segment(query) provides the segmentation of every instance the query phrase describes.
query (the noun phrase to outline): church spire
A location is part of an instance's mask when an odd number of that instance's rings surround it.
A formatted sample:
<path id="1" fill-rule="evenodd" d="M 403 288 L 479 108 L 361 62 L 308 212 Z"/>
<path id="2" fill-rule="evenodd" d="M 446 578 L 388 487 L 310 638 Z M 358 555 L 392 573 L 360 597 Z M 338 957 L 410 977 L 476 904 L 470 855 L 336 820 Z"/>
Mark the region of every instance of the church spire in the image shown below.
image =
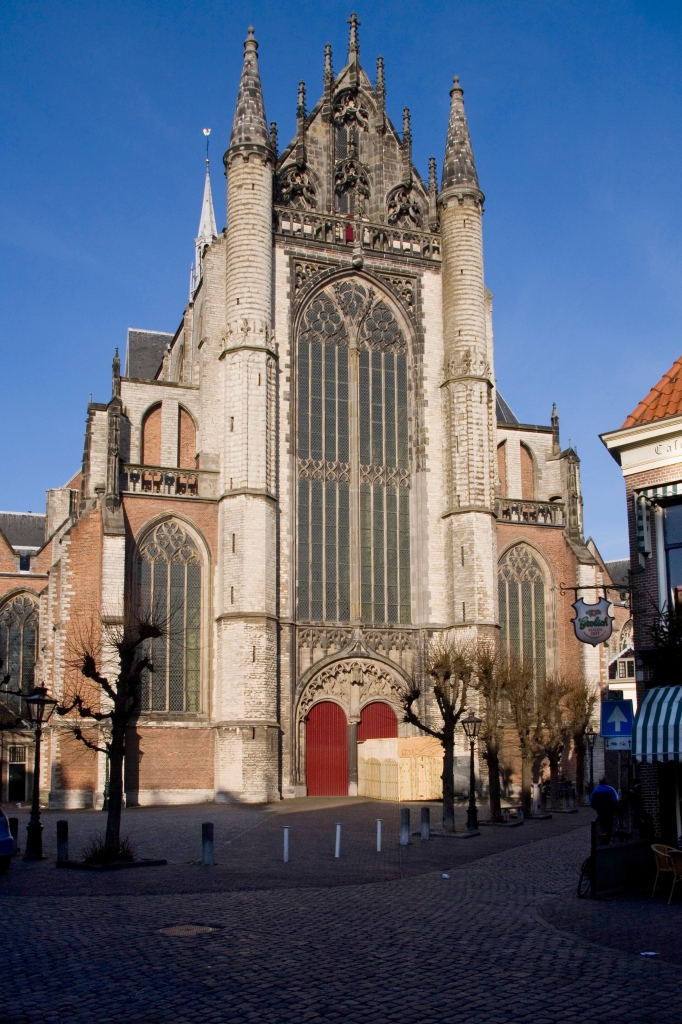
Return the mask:
<path id="1" fill-rule="evenodd" d="M 205 251 L 217 235 L 217 231 L 212 196 L 210 177 L 210 162 L 207 156 L 206 161 L 206 172 L 199 228 L 198 235 L 195 240 L 195 268 L 192 274 L 191 291 L 193 291 L 201 278 L 203 270 L 203 262 Z"/>
<path id="2" fill-rule="evenodd" d="M 271 145 L 266 120 L 258 64 L 257 51 L 258 45 L 254 35 L 254 29 L 250 25 L 244 45 L 244 58 L 229 148 L 225 156 L 226 162 L 235 153 L 259 152 L 263 155 L 271 156 Z"/>
<path id="3" fill-rule="evenodd" d="M 460 187 L 479 189 L 479 185 L 463 100 L 463 91 L 459 83 L 459 77 L 455 76 L 451 93 L 451 106 L 442 177 L 442 190 L 451 187 Z"/>

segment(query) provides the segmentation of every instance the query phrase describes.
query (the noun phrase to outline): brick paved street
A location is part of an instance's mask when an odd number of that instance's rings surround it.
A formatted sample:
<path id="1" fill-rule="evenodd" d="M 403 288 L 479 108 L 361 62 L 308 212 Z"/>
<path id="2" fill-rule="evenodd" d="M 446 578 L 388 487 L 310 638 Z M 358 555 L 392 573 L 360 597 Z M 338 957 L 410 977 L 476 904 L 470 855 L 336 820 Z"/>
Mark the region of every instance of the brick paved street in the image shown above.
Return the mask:
<path id="1" fill-rule="evenodd" d="M 318 1022 L 438 1024 L 557 1024 L 567 1022 L 678 1024 L 682 1017 L 682 968 L 597 944 L 572 934 L 586 917 L 573 895 L 578 868 L 587 851 L 589 811 L 531 823 L 515 830 L 488 828 L 481 837 L 468 840 L 439 839 L 398 848 L 398 806 L 367 801 L 308 800 L 263 807 L 208 806 L 171 809 L 134 809 L 125 813 L 124 825 L 142 856 L 167 856 L 168 867 L 101 875 L 55 870 L 53 859 L 40 864 L 15 863 L 0 884 L 0 897 L 6 934 L 0 1014 L 1 1024 L 122 1024 L 184 1024 L 188 1022 Z M 53 858 L 54 822 L 63 816 L 69 819 L 74 854 L 93 830 L 103 828 L 104 816 L 88 812 L 47 812 L 45 849 Z M 197 867 L 200 822 L 215 821 L 217 867 Z M 187 923 L 213 925 L 217 931 L 192 937 L 167 937 L 158 929 Z M 291 827 L 291 864 L 281 864 L 281 825 Z M 384 819 L 385 849 L 379 856 L 373 848 L 375 818 Z M 333 859 L 334 822 L 343 823 L 342 858 Z M 679 933 L 680 907 L 672 907 L 670 941 Z M 593 916 L 607 904 L 587 903 Z M 418 822 L 419 807 L 413 807 L 413 826 Z"/>

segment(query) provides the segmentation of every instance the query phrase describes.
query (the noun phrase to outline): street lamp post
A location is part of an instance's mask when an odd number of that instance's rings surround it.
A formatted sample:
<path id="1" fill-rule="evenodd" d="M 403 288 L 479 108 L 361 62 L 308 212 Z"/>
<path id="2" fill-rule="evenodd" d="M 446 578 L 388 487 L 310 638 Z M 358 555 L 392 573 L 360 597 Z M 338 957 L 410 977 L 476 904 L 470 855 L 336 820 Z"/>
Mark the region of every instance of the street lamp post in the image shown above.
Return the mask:
<path id="1" fill-rule="evenodd" d="M 471 711 L 468 716 L 460 721 L 470 744 L 470 784 L 469 799 L 467 817 L 467 832 L 478 831 L 477 812 L 475 790 L 474 745 L 483 721 Z"/>
<path id="2" fill-rule="evenodd" d="M 588 745 L 590 766 L 589 785 L 589 791 L 591 795 L 594 788 L 594 748 L 597 736 L 597 734 L 591 726 L 585 733 L 585 737 Z"/>
<path id="3" fill-rule="evenodd" d="M 30 821 L 27 827 L 27 839 L 24 860 L 43 860 L 42 841 L 42 832 L 43 828 L 40 818 L 39 794 L 40 790 L 40 749 L 43 725 L 48 722 L 55 708 L 57 701 L 47 695 L 46 687 L 36 687 L 31 695 L 24 698 L 28 707 L 30 717 L 34 727 L 35 741 L 35 751 L 32 802 Z"/>

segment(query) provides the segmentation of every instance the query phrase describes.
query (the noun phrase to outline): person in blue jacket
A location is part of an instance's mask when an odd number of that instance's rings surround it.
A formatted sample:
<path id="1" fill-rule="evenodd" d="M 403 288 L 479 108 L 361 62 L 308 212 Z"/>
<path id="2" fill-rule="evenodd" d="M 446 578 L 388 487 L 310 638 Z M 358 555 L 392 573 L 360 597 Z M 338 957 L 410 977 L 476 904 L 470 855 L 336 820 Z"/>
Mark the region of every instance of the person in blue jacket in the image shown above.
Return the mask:
<path id="1" fill-rule="evenodd" d="M 599 831 L 605 838 L 605 843 L 610 844 L 613 827 L 618 801 L 617 791 L 606 783 L 606 777 L 602 776 L 599 780 L 599 784 L 593 791 L 590 798 L 590 805 L 598 815 Z"/>

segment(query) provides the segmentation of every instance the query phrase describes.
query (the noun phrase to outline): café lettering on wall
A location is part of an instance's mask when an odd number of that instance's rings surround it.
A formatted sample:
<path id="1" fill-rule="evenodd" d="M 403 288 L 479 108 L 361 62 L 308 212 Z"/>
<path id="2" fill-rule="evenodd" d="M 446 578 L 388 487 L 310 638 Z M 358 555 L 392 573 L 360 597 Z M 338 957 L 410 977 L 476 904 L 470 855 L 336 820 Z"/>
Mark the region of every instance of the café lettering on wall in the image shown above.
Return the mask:
<path id="1" fill-rule="evenodd" d="M 595 646 L 608 640 L 611 636 L 614 619 L 609 613 L 610 601 L 604 597 L 595 604 L 588 604 L 581 598 L 572 604 L 577 616 L 572 621 L 574 625 L 575 634 L 578 640 Z"/>

